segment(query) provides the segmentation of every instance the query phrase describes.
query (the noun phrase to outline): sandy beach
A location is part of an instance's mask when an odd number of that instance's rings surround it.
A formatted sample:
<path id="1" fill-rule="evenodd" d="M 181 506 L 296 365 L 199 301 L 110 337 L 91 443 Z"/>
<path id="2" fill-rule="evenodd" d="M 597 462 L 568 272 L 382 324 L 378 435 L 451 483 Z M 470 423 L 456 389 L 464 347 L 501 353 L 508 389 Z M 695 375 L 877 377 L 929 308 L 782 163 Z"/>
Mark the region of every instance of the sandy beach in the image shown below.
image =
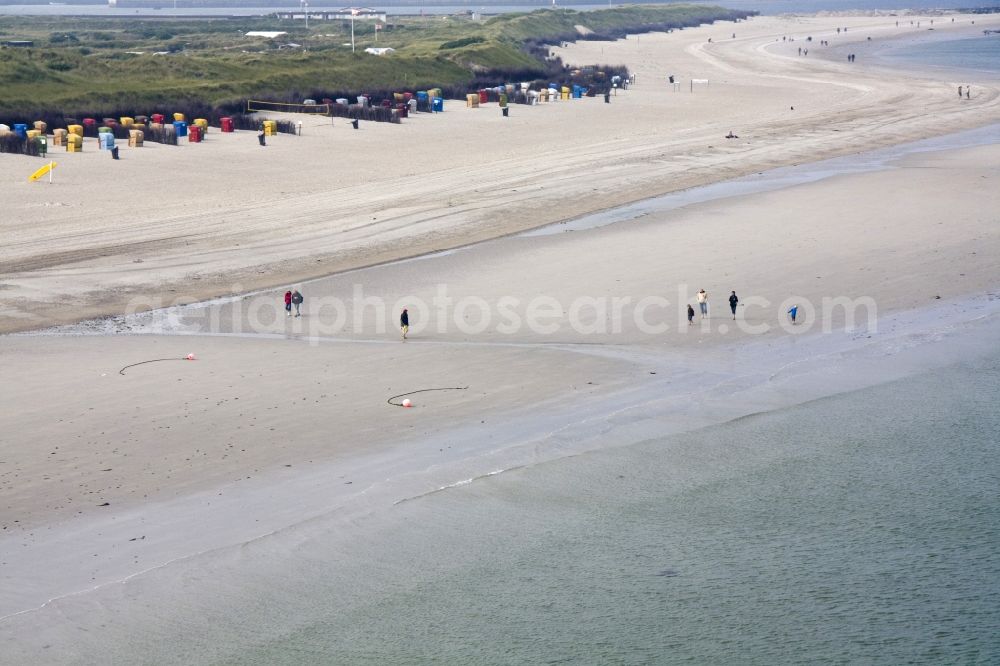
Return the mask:
<path id="1" fill-rule="evenodd" d="M 252 133 L 213 134 L 202 144 L 124 150 L 118 163 L 89 143 L 83 154 L 60 155 L 54 184 L 26 182 L 38 160 L 10 155 L 0 163 L 0 178 L 10 204 L 3 218 L 4 245 L 0 253 L 0 331 L 24 330 L 122 312 L 135 295 L 187 302 L 273 286 L 487 239 L 670 192 L 785 165 L 803 163 L 989 124 L 1000 119 L 997 81 L 973 81 L 973 99 L 957 99 L 955 81 L 893 74 L 866 65 L 863 56 L 853 64 L 800 56 L 781 37 L 828 39 L 833 49 L 848 43 L 915 32 L 910 26 L 895 28 L 893 17 L 755 18 L 746 22 L 634 37 L 612 44 L 581 42 L 557 51 L 568 62 L 624 61 L 637 75 L 636 85 L 606 104 L 599 98 L 513 109 L 508 119 L 495 108 L 467 109 L 454 100 L 437 116 L 418 115 L 399 126 L 366 123 L 356 132 L 345 122 L 304 118 L 302 137 L 277 136 L 262 150 Z M 958 17 L 938 30 L 969 35 L 998 24 L 996 17 Z M 671 73 L 679 80 L 677 93 L 665 81 Z M 709 80 L 690 93 L 690 79 Z M 837 36 L 841 23 L 852 30 Z M 732 130 L 740 139 L 723 139 Z"/>
<path id="2" fill-rule="evenodd" d="M 276 136 L 262 149 L 253 133 L 211 134 L 203 144 L 124 149 L 119 163 L 89 144 L 81 155 L 59 155 L 54 184 L 25 182 L 38 160 L 7 155 L 0 159 L 0 184 L 9 203 L 0 221 L 0 332 L 13 333 L 66 325 L 45 334 L 0 336 L 3 376 L 0 450 L 0 645 L 30 663 L 43 643 L 60 644 L 84 633 L 52 621 L 72 603 L 89 604 L 149 572 L 340 511 L 346 522 L 433 491 L 512 468 L 642 439 L 652 423 L 657 432 L 680 432 L 899 378 L 993 347 L 997 343 L 1000 176 L 1000 82 L 890 71 L 865 61 L 866 44 L 911 34 L 916 28 L 888 16 L 769 17 L 608 42 L 581 42 L 556 50 L 571 63 L 626 62 L 637 82 L 613 97 L 514 107 L 505 119 L 495 106 L 469 110 L 450 100 L 443 115 L 414 117 L 394 126 L 304 118 L 302 136 Z M 743 192 L 585 229 L 557 224 L 671 192 L 990 126 L 984 139 L 886 158 L 884 165 L 748 194 Z M 934 28 L 965 35 L 1000 26 L 1000 17 L 947 15 Z M 685 310 L 702 287 L 709 292 L 710 316 L 688 323 Z M 285 315 L 281 295 L 291 287 L 306 294 L 301 318 Z M 387 397 L 433 387 L 450 390 L 413 395 L 413 409 L 388 406 Z M 411 311 L 411 339 L 401 342 L 396 318 L 404 305 Z M 833 49 L 857 48 L 857 61 L 823 57 L 822 39 Z M 732 289 L 741 297 L 735 320 L 726 301 Z M 804 313 L 793 329 L 786 310 L 794 303 Z M 958 84 L 971 85 L 970 100 L 957 98 Z M 67 647 L 49 663 L 73 662 Z M 209 300 L 197 307 L 144 311 Z M 635 414 L 643 427 L 621 425 Z M 541 234 L 520 233 L 556 222 Z M 49 626 L 28 641 L 25 631 Z"/>

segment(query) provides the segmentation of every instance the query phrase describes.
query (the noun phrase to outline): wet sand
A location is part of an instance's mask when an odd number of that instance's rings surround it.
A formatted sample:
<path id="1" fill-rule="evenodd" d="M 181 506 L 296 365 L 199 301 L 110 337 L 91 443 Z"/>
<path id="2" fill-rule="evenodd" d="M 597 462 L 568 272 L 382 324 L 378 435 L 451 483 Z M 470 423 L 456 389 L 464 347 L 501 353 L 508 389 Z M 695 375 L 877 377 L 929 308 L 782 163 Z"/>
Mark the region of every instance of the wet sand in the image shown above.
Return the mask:
<path id="1" fill-rule="evenodd" d="M 969 106 L 955 103 L 952 83 L 901 78 L 877 86 L 875 73 L 841 83 L 842 66 L 776 55 L 765 49 L 783 34 L 820 34 L 819 27 L 888 19 L 762 19 L 608 44 L 589 42 L 568 47 L 566 57 L 583 62 L 635 53 L 639 84 L 606 105 L 596 99 L 519 109 L 504 126 L 496 109 L 456 110 L 396 127 L 315 127 L 260 149 L 252 135 L 212 135 L 205 145 L 125 151 L 123 162 L 162 187 L 161 206 L 137 209 L 128 190 L 110 187 L 118 165 L 91 151 L 61 160 L 56 198 L 13 197 L 15 215 L 5 217 L 2 319 L 7 330 L 76 321 L 92 313 L 119 314 L 132 297 L 150 306 L 260 288 L 259 294 L 173 315 L 103 320 L 75 329 L 180 332 L 187 335 L 4 336 L 0 458 L 1 616 L 35 610 L 48 600 L 116 583 L 181 557 L 235 544 L 327 512 L 383 510 L 391 502 L 492 471 L 494 463 L 568 454 L 600 433 L 603 422 L 647 404 L 649 393 L 675 401 L 656 417 L 665 429 L 683 430 L 896 376 L 894 357 L 996 314 L 1000 144 L 905 157 L 888 170 L 839 176 L 772 192 L 715 200 L 603 228 L 534 237 L 508 237 L 442 256 L 360 270 L 300 285 L 307 298 L 302 318 L 285 318 L 279 302 L 285 284 L 331 271 L 492 237 L 654 194 L 782 164 L 861 150 L 997 120 L 996 91 Z M 790 330 L 782 307 L 789 297 L 819 303 L 824 298 L 873 299 L 880 326 L 863 321 L 845 332 L 843 313 L 833 315 L 829 337 L 807 323 Z M 402 343 L 395 328 L 398 304 L 432 303 L 441 284 L 453 299 L 480 298 L 492 312 L 492 322 L 478 333 L 475 306 L 439 322 L 415 316 L 412 340 Z M 581 330 L 572 324 L 572 307 L 629 297 L 619 330 Z M 711 317 L 689 328 L 676 308 L 702 286 L 710 292 Z M 693 93 L 664 90 L 665 59 L 684 77 L 711 78 L 710 87 Z M 549 333 L 527 326 L 527 305 L 542 296 L 557 303 Z M 842 372 L 834 361 L 810 375 L 810 360 L 849 352 L 873 358 Z M 420 395 L 413 410 L 389 406 L 385 398 L 424 387 L 470 387 Z M 355 321 L 351 297 L 357 285 L 387 305 L 384 317 L 372 305 Z M 648 308 L 648 322 L 669 327 L 652 333 L 637 323 L 632 305 L 653 296 L 670 302 Z M 501 332 L 497 305 L 512 297 L 524 325 Z M 420 164 L 369 152 L 375 142 L 429 158 Z M 732 288 L 745 300 L 734 325 L 724 299 Z M 225 156 L 237 177 L 223 179 L 206 155 Z M 578 324 L 615 323 L 581 306 Z M 345 302 L 344 325 L 322 307 L 332 299 Z M 274 172 L 246 158 L 264 149 Z M 753 86 L 742 80 L 747 67 L 760 70 Z M 189 173 L 183 188 L 170 186 L 175 173 Z M 2 173 L 17 171 L 17 159 L 0 161 Z M 154 358 L 178 359 L 129 368 L 122 366 Z M 948 356 L 947 342 L 926 356 Z M 739 31 L 729 44 L 715 34 Z M 732 128 L 740 141 L 721 139 Z"/>
<path id="2" fill-rule="evenodd" d="M 601 97 L 513 109 L 508 119 L 495 106 L 471 109 L 449 100 L 444 114 L 415 116 L 398 127 L 367 122 L 356 132 L 344 121 L 303 118 L 303 137 L 277 136 L 261 149 L 253 132 L 210 133 L 205 143 L 125 149 L 116 163 L 89 141 L 83 154 L 52 154 L 59 163 L 54 184 L 26 182 L 40 160 L 7 155 L 0 163 L 0 186 L 9 204 L 1 224 L 5 242 L 0 250 L 0 331 L 26 330 L 122 312 L 139 298 L 189 302 L 273 286 L 488 239 L 662 194 L 784 165 L 807 162 L 984 125 L 1000 120 L 1000 86 L 983 83 L 975 100 L 956 100 L 954 81 L 906 75 L 887 76 L 882 68 L 796 57 L 781 37 L 828 39 L 832 49 L 874 33 L 883 38 L 913 30 L 893 27 L 893 17 L 767 17 L 663 34 L 632 36 L 614 43 L 582 42 L 556 50 L 568 63 L 625 62 L 637 74 L 637 84 L 605 104 Z M 997 25 L 996 16 L 958 17 L 939 31 L 960 34 Z M 665 81 L 669 73 L 679 78 L 676 93 Z M 709 80 L 690 93 L 691 79 Z M 851 26 L 850 33 L 835 35 L 837 26 Z M 730 130 L 741 138 L 725 140 Z"/>

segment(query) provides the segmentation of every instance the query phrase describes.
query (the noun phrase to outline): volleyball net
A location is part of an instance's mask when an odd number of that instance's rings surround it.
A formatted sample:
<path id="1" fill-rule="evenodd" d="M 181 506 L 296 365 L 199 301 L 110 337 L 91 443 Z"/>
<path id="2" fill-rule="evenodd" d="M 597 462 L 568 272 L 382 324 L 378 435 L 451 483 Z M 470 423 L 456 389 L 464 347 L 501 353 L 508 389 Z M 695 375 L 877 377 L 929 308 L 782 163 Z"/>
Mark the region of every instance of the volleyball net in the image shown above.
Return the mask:
<path id="1" fill-rule="evenodd" d="M 247 100 L 247 112 L 252 113 L 262 111 L 266 111 L 290 113 L 300 113 L 317 115 L 329 115 L 330 111 L 330 105 L 326 104 L 307 104 L 285 103 L 256 100 Z"/>

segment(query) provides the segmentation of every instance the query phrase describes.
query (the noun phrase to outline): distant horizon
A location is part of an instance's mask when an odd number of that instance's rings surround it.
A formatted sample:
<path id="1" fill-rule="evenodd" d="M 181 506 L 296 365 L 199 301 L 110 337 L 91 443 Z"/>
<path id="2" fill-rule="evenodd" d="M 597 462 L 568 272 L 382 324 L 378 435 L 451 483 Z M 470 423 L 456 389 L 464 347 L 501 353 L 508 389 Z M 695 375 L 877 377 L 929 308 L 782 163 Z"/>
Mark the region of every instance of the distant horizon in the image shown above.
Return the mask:
<path id="1" fill-rule="evenodd" d="M 564 9 L 588 10 L 631 5 L 695 4 L 754 11 L 762 15 L 775 15 L 788 13 L 809 14 L 826 11 L 850 12 L 939 11 L 955 11 L 985 13 L 1000 12 L 999 0 L 699 0 L 632 0 L 628 2 L 610 2 L 606 0 L 557 0 L 556 7 Z M 226 15 L 253 16 L 302 7 L 302 0 L 119 0 L 118 6 L 110 6 L 106 0 L 0 0 L 0 15 L 49 16 L 69 15 L 113 17 L 135 16 L 135 11 L 144 9 L 165 10 L 157 18 L 168 17 L 171 11 L 178 16 L 209 16 L 212 10 L 225 10 Z M 393 9 L 395 14 L 410 15 L 419 13 L 442 14 L 468 10 L 497 14 L 553 7 L 551 0 L 501 0 L 494 2 L 487 0 L 387 0 L 380 2 L 361 2 L 353 4 L 382 10 Z M 311 0 L 309 10 L 318 12 L 352 5 L 341 0 Z"/>
<path id="2" fill-rule="evenodd" d="M 312 0 L 309 4 L 310 8 L 328 7 L 337 8 L 352 6 L 358 7 L 381 6 L 459 6 L 480 7 L 527 6 L 548 7 L 552 6 L 551 0 L 504 0 L 497 2 L 477 0 L 389 0 L 376 3 L 347 3 L 336 0 Z M 302 3 L 298 0 L 177 0 L 176 5 L 184 7 L 242 7 L 246 8 L 275 7 L 301 7 Z M 60 5 L 109 6 L 108 0 L 62 0 L 53 2 L 49 0 L 0 0 L 0 6 L 41 6 Z M 117 0 L 118 7 L 162 5 L 173 5 L 175 0 Z M 638 0 L 626 4 L 688 4 L 673 0 Z M 607 5 L 606 0 L 573 0 L 572 5 Z M 694 2 L 693 4 L 714 4 L 707 2 Z"/>

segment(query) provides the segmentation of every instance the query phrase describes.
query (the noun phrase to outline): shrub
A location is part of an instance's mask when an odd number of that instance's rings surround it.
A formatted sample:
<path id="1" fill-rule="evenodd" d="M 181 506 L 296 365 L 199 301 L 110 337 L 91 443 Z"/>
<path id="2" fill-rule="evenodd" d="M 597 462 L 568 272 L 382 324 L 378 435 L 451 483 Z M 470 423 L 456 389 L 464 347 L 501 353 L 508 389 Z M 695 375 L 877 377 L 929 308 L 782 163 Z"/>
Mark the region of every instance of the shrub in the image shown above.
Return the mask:
<path id="1" fill-rule="evenodd" d="M 474 36 L 470 37 L 459 39 L 442 43 L 439 47 L 439 50 L 444 50 L 460 48 L 462 47 L 485 42 L 483 37 Z"/>

